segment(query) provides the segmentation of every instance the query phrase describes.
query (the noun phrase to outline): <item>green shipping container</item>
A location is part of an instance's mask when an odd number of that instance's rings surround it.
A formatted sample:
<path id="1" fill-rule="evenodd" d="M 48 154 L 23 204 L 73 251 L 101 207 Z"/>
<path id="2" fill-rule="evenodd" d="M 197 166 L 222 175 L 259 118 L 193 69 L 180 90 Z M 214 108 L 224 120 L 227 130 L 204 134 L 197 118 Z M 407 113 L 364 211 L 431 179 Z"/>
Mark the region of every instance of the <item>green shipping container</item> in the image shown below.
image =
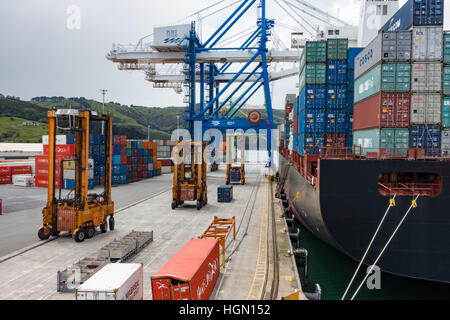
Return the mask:
<path id="1" fill-rule="evenodd" d="M 443 97 L 442 108 L 442 127 L 446 128 L 450 128 L 450 97 L 445 97 L 444 99 Z"/>
<path id="2" fill-rule="evenodd" d="M 444 47 L 443 52 L 443 58 L 444 64 L 450 64 L 450 33 L 444 33 L 444 37 L 443 44 Z"/>
<path id="3" fill-rule="evenodd" d="M 400 128 L 394 129 L 390 128 L 381 129 L 380 136 L 380 148 L 386 149 L 386 155 L 393 157 L 407 157 L 407 150 L 409 147 L 409 130 L 404 128 Z"/>
<path id="4" fill-rule="evenodd" d="M 386 155 L 392 157 L 406 157 L 409 144 L 409 130 L 405 128 L 386 128 L 380 129 L 376 128 L 374 129 L 354 131 L 354 137 L 353 142 L 357 153 L 360 146 L 363 156 L 368 152 L 379 152 L 379 149 L 386 149 Z"/>
<path id="5" fill-rule="evenodd" d="M 443 94 L 446 95 L 450 95 L 450 66 L 446 65 L 443 69 Z"/>
<path id="6" fill-rule="evenodd" d="M 327 58 L 327 42 L 325 41 L 307 41 L 306 43 L 306 47 L 304 51 L 306 52 L 306 63 L 315 63 L 326 62 Z"/>
<path id="7" fill-rule="evenodd" d="M 299 90 L 301 91 L 305 85 L 318 84 L 325 84 L 326 82 L 326 64 L 324 63 L 307 63 L 304 68 L 300 74 L 299 83 Z"/>
<path id="8" fill-rule="evenodd" d="M 395 92 L 406 93 L 410 91 L 411 83 L 411 65 L 408 63 L 384 63 L 376 66 L 370 71 L 364 74 L 355 81 L 355 89 L 354 102 L 357 103 L 381 92 Z"/>
<path id="9" fill-rule="evenodd" d="M 358 153 L 361 147 L 361 154 L 365 156 L 367 152 L 378 152 L 380 145 L 380 130 L 376 128 L 375 129 L 363 130 L 353 131 L 353 144 L 355 147 L 355 152 Z"/>
<path id="10" fill-rule="evenodd" d="M 348 58 L 348 39 L 328 39 L 327 54 L 327 59 L 330 60 L 347 60 Z"/>

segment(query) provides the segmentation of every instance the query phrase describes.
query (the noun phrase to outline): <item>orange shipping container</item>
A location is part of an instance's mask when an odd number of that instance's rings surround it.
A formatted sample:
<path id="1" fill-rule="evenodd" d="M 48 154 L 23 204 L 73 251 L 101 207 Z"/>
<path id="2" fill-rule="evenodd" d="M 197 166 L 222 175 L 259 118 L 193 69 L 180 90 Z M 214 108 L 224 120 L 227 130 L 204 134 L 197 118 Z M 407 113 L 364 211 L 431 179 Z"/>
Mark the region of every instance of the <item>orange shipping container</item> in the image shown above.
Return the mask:
<path id="1" fill-rule="evenodd" d="M 151 277 L 153 300 L 207 300 L 209 297 L 215 285 L 220 271 L 219 252 L 219 241 L 216 239 L 192 239 L 181 249 L 158 271 Z"/>

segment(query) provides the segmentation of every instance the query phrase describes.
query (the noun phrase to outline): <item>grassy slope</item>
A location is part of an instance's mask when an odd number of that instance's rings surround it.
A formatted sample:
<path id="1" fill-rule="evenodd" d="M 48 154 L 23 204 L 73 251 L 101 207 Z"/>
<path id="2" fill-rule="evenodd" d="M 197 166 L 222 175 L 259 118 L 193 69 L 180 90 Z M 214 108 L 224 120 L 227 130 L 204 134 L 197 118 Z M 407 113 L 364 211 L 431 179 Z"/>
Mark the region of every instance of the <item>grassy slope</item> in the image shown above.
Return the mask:
<path id="1" fill-rule="evenodd" d="M 47 134 L 48 130 L 48 125 L 42 122 L 40 126 L 24 125 L 20 125 L 27 119 L 12 117 L 0 117 L 0 142 L 29 143 L 37 143 L 41 142 L 41 136 Z"/>

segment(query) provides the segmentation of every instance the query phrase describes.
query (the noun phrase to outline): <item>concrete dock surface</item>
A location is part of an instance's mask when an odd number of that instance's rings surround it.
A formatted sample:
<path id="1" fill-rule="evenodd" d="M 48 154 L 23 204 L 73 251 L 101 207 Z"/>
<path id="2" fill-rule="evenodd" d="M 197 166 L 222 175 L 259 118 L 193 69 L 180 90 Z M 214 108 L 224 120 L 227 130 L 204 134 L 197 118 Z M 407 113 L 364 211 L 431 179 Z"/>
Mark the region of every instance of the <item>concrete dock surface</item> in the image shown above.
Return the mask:
<path id="1" fill-rule="evenodd" d="M 152 299 L 150 277 L 155 272 L 190 239 L 200 236 L 210 224 L 215 216 L 222 218 L 236 217 L 236 240 L 228 239 L 226 253 L 226 268 L 221 268 L 221 273 L 210 299 L 229 299 L 234 300 L 257 299 L 267 299 L 273 278 L 273 262 L 283 265 L 287 262 L 275 259 L 270 244 L 273 240 L 272 225 L 272 214 L 280 214 L 272 209 L 271 201 L 276 204 L 280 201 L 276 199 L 271 200 L 271 184 L 261 175 L 262 166 L 246 165 L 246 185 L 234 185 L 234 200 L 230 203 L 217 203 L 217 187 L 225 182 L 224 165 L 216 172 L 208 172 L 208 205 L 198 211 L 195 207 L 195 203 L 187 203 L 173 211 L 170 207 L 172 198 L 170 187 L 172 183 L 171 175 L 163 175 L 156 184 L 152 185 L 156 180 L 150 179 L 148 184 L 132 184 L 113 190 L 114 201 L 118 201 L 121 197 L 129 198 L 129 206 L 116 214 L 116 229 L 103 234 L 98 232 L 96 236 L 81 243 L 77 243 L 67 234 L 21 253 L 21 251 L 15 252 L 6 261 L 0 262 L 0 299 L 75 299 L 74 293 L 61 293 L 56 290 L 56 275 L 58 271 L 79 260 L 94 253 L 109 242 L 125 235 L 132 230 L 143 231 L 154 230 L 154 241 L 136 256 L 127 262 L 144 263 L 144 299 Z M 295 278 L 296 270 L 292 265 L 285 268 L 278 286 L 282 292 L 291 293 L 300 287 Z M 18 214 L 16 219 L 28 219 L 29 211 L 23 210 L 0 217 L 1 228 L 6 228 L 2 219 Z M 136 204 L 138 196 L 143 192 L 147 192 L 146 197 L 151 198 Z M 30 224 L 29 230 L 36 238 L 36 227 Z M 38 221 L 40 224 L 40 214 L 33 213 Z M 16 236 L 12 229 L 10 241 Z M 282 245 L 287 250 L 287 243 Z"/>

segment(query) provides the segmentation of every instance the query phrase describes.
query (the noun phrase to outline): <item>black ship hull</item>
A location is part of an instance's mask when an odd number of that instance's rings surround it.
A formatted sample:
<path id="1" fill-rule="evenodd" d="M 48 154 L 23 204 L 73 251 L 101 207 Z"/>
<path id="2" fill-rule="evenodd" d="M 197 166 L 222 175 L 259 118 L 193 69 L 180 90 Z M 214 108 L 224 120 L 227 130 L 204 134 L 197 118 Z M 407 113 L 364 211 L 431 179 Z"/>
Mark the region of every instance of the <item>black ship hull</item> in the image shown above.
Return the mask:
<path id="1" fill-rule="evenodd" d="M 381 194 L 378 189 L 378 176 L 384 172 L 418 172 L 438 174 L 442 180 L 442 191 L 436 196 L 419 197 L 417 201 L 418 206 L 411 211 L 377 265 L 382 271 L 394 274 L 418 279 L 450 283 L 450 162 L 387 160 L 342 160 L 320 159 L 319 191 L 312 187 L 295 168 L 291 166 L 285 185 L 285 189 L 290 207 L 296 218 L 316 236 L 338 250 L 356 260 L 360 261 L 389 204 L 389 197 Z M 412 196 L 397 196 L 396 206 L 391 208 L 364 263 L 372 264 L 411 205 Z M 286 161 L 283 157 L 282 162 Z"/>

